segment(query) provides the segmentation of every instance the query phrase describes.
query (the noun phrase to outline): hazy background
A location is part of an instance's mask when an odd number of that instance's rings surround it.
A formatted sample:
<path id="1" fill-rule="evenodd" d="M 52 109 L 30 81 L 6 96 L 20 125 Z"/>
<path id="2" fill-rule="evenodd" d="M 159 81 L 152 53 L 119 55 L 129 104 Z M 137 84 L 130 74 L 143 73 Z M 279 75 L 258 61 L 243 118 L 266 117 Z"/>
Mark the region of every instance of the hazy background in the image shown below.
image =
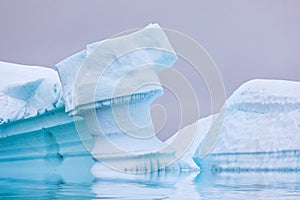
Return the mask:
<path id="1" fill-rule="evenodd" d="M 300 59 L 300 1 L 294 0 L 253 0 L 249 1 L 237 0 L 219 1 L 221 0 L 202 1 L 196 0 L 192 1 L 156 0 L 147 1 L 135 0 L 49 0 L 0 0 L 0 60 L 17 63 L 52 67 L 61 60 L 85 48 L 86 44 L 101 40 L 128 29 L 142 27 L 152 22 L 157 22 L 163 27 L 178 30 L 190 36 L 206 48 L 218 66 L 223 78 L 227 94 L 228 96 L 239 86 L 246 81 L 255 78 L 267 78 L 284 79 L 300 81 L 299 71 Z M 210 99 L 204 82 L 186 62 L 179 60 L 174 67 L 189 79 L 198 98 L 202 117 L 210 113 Z M 178 129 L 180 117 L 179 110 L 173 108 L 179 106 L 166 91 L 166 96 L 157 101 L 164 104 L 169 115 L 161 137 L 166 138 Z M 160 124 L 164 115 L 156 113 L 155 123 Z M 188 124 L 195 120 L 193 115 L 182 124 Z"/>

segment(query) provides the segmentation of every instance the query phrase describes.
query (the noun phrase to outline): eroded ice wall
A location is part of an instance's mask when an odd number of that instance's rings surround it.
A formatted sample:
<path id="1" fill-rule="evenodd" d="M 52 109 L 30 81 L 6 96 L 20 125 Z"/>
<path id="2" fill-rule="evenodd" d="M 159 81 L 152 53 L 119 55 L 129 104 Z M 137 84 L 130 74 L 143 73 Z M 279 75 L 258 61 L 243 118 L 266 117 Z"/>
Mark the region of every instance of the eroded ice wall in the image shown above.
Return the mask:
<path id="1" fill-rule="evenodd" d="M 124 171 L 145 172 L 155 171 L 166 166 L 173 159 L 175 159 L 175 151 L 157 152 L 167 146 L 155 136 L 155 134 L 150 113 L 150 107 L 152 102 L 158 97 L 163 94 L 163 89 L 160 83 L 157 73 L 162 70 L 171 67 L 177 59 L 177 57 L 166 35 L 162 29 L 158 24 L 151 24 L 140 30 L 118 37 L 112 38 L 88 45 L 86 49 L 62 61 L 56 65 L 62 85 L 66 102 L 66 111 L 72 116 L 83 116 L 90 134 L 94 138 L 95 143 L 87 148 L 90 150 L 93 156 L 109 166 L 118 170 Z"/>
<path id="2" fill-rule="evenodd" d="M 79 138 L 73 119 L 65 113 L 61 87 L 58 75 L 56 71 L 52 69 L 43 67 L 29 66 L 4 62 L 0 62 L 0 116 L 1 120 L 0 127 L 0 178 L 24 179 L 39 180 L 55 180 L 82 181 L 91 180 L 92 176 L 90 172 L 90 169 L 94 162 L 91 156 L 82 143 L 82 138 Z"/>

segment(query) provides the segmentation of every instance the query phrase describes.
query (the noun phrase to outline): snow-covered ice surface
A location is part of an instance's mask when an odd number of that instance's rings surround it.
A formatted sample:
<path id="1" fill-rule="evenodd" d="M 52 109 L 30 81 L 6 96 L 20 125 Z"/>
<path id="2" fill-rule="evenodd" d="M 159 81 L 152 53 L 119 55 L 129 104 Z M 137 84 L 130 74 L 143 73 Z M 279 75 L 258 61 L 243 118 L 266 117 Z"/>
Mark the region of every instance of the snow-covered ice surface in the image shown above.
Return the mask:
<path id="1" fill-rule="evenodd" d="M 194 156 L 196 163 L 204 170 L 211 170 L 209 169 L 220 170 L 256 171 L 271 170 L 300 170 L 300 149 L 299 145 L 300 141 L 300 83 L 296 82 L 279 80 L 253 80 L 244 84 L 233 93 L 224 106 L 225 111 L 225 115 L 223 127 L 218 139 L 210 154 L 203 158 L 200 155 L 204 142 L 203 140 Z M 210 140 L 210 134 L 202 133 L 207 135 L 204 140 Z"/>
<path id="2" fill-rule="evenodd" d="M 52 69 L 43 67 L 29 66 L 4 62 L 0 62 L 0 124 L 2 124 L 32 117 L 63 107 L 62 92 L 60 82 L 56 71 Z"/>

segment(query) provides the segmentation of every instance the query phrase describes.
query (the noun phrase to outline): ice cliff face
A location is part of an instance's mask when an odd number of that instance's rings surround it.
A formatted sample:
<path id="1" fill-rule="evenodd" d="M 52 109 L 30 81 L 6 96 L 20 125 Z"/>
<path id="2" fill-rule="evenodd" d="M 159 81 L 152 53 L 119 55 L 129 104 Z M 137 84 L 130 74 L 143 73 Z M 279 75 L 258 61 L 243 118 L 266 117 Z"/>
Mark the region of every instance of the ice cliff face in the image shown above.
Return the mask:
<path id="1" fill-rule="evenodd" d="M 233 93 L 224 106 L 225 116 L 222 130 L 217 141 L 209 155 L 204 158 L 199 157 L 204 141 L 201 142 L 199 147 L 193 158 L 200 167 L 208 169 L 212 168 L 222 170 L 295 170 L 299 168 L 300 164 L 300 83 L 291 81 L 271 80 L 253 80 L 244 84 Z M 205 140 L 210 140 L 210 135 L 206 133 L 201 134 L 207 134 Z"/>
<path id="2" fill-rule="evenodd" d="M 36 116 L 45 113 L 45 112 L 57 109 L 63 106 L 61 85 L 55 70 L 47 68 L 15 64 L 4 62 L 0 62 L 0 76 L 1 80 L 0 85 L 0 124 L 11 122 Z"/>
<path id="3" fill-rule="evenodd" d="M 165 69 L 171 67 L 177 59 L 176 55 L 164 32 L 158 24 L 151 24 L 144 28 L 129 34 L 88 45 L 86 49 L 62 61 L 56 65 L 62 85 L 64 93 L 64 98 L 66 102 L 66 111 L 72 116 L 79 116 L 84 118 L 91 136 L 95 142 L 88 148 L 94 157 L 113 168 L 121 171 L 146 172 L 155 171 L 164 167 L 170 163 L 170 160 L 175 159 L 175 151 L 157 152 L 167 146 L 156 137 L 150 114 L 150 105 L 156 98 L 163 94 L 163 90 L 158 77 L 157 72 Z"/>

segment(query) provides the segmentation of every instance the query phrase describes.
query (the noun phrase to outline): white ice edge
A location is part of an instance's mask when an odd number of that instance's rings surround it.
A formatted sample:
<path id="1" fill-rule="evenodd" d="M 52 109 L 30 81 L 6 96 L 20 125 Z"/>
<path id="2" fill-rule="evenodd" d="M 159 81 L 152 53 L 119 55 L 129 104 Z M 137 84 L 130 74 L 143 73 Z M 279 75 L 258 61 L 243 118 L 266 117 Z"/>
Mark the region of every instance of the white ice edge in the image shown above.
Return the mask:
<path id="1" fill-rule="evenodd" d="M 62 91 L 59 79 L 56 71 L 50 68 L 24 65 L 5 62 L 0 61 L 0 124 L 16 121 L 33 117 L 43 114 L 48 111 L 56 110 L 63 107 Z"/>
<path id="2" fill-rule="evenodd" d="M 171 67 L 177 58 L 176 54 L 170 44 L 164 32 L 158 24 L 151 24 L 146 27 L 135 32 L 88 45 L 87 49 L 65 59 L 56 65 L 62 85 L 64 93 L 64 98 L 66 102 L 66 111 L 68 112 L 73 110 L 80 106 L 87 105 L 96 102 L 118 97 L 130 95 L 134 93 L 145 92 L 153 90 L 162 90 L 156 72 L 165 68 Z"/>

